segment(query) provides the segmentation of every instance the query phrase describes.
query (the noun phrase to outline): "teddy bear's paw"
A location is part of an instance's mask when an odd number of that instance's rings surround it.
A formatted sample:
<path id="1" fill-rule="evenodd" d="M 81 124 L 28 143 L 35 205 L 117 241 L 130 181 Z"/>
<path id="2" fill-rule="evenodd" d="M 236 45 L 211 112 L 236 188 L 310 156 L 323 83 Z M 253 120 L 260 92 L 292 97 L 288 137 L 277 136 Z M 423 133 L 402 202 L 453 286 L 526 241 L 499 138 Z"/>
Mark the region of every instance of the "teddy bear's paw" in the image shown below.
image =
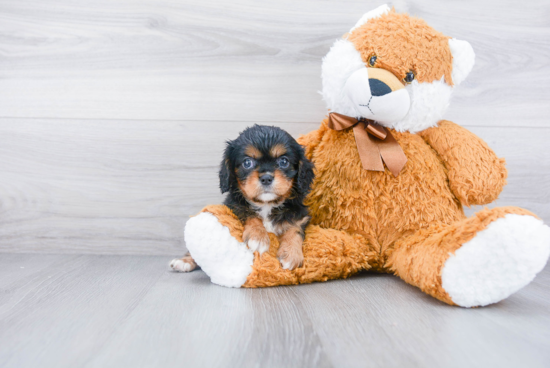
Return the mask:
<path id="1" fill-rule="evenodd" d="M 464 307 L 483 306 L 501 301 L 530 283 L 539 271 L 543 269 L 550 254 L 550 228 L 534 217 L 513 214 L 509 214 L 494 221 L 485 229 L 477 233 L 473 239 L 465 243 L 452 255 L 447 259 L 442 271 L 442 286 L 456 304 Z"/>
<path id="2" fill-rule="evenodd" d="M 222 225 L 214 215 L 207 212 L 203 212 L 196 216 L 189 219 L 186 225 L 184 235 L 187 248 L 195 261 L 210 278 L 213 283 L 224 286 L 231 287 L 240 287 L 245 283 L 248 276 L 252 271 L 252 266 L 254 259 L 253 252 L 247 248 L 245 244 L 238 241 L 231 235 L 228 228 Z"/>

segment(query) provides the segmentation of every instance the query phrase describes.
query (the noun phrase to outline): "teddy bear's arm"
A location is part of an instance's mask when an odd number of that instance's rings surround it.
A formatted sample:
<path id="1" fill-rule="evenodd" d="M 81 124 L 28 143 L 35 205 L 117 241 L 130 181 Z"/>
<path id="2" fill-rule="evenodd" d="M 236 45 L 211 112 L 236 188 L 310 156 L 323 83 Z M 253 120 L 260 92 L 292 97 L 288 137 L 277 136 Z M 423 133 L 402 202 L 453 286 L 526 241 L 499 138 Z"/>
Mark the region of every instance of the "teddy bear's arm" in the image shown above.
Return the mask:
<path id="1" fill-rule="evenodd" d="M 497 157 L 484 141 L 469 131 L 452 122 L 443 120 L 438 127 L 430 128 L 420 133 L 423 138 L 439 155 L 444 162 L 448 170 L 448 176 L 451 189 L 457 198 L 466 206 L 487 204 L 495 200 L 501 192 L 506 183 L 507 171 L 505 167 L 505 160 Z"/>

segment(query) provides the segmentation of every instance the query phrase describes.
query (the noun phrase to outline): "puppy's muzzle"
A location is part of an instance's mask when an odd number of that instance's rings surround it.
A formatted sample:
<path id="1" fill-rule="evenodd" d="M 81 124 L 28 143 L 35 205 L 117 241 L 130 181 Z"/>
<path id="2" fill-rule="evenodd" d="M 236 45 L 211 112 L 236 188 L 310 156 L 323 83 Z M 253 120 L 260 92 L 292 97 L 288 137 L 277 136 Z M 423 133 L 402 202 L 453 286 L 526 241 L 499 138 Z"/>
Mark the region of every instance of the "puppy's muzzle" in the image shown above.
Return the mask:
<path id="1" fill-rule="evenodd" d="M 394 74 L 384 69 L 378 68 L 361 68 L 352 74 L 348 79 L 344 88 L 344 92 L 347 96 L 354 107 L 358 117 L 362 117 L 373 120 L 383 124 L 391 124 L 399 121 L 407 115 L 410 107 L 410 96 L 403 83 L 397 79 Z"/>
<path id="2" fill-rule="evenodd" d="M 273 175 L 269 174 L 262 174 L 259 179 L 261 184 L 264 186 L 269 186 L 273 183 L 274 177 Z"/>

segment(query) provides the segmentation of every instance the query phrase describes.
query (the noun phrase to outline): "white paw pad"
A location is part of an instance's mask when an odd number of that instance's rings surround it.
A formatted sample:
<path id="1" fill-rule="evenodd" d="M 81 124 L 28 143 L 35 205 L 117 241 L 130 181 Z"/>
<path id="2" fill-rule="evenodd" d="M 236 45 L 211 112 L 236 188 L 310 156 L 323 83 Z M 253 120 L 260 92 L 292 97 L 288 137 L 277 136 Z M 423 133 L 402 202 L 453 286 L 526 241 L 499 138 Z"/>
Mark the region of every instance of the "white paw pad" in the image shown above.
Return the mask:
<path id="1" fill-rule="evenodd" d="M 190 272 L 192 269 L 191 264 L 185 262 L 180 259 L 174 259 L 170 262 L 170 266 L 174 271 L 179 272 Z"/>
<path id="2" fill-rule="evenodd" d="M 260 255 L 269 250 L 269 246 L 270 246 L 269 242 L 265 242 L 260 240 L 250 239 L 247 243 L 249 249 L 253 252 L 258 251 Z"/>
<path id="3" fill-rule="evenodd" d="M 483 306 L 501 301 L 530 283 L 534 278 L 544 267 L 550 254 L 550 228 L 534 217 L 512 214 L 508 214 L 504 218 L 500 218 L 491 223 L 487 228 L 480 232 L 471 240 L 462 245 L 446 262 L 442 271 L 442 285 L 455 304 L 465 307 Z"/>
<path id="4" fill-rule="evenodd" d="M 288 270 L 292 270 L 292 264 L 291 262 L 287 262 L 280 260 L 279 260 L 283 269 Z"/>
<path id="5" fill-rule="evenodd" d="M 245 244 L 237 241 L 230 233 L 228 228 L 222 225 L 215 216 L 210 213 L 204 212 L 188 220 L 185 228 L 184 235 L 186 246 L 192 255 L 194 260 L 209 277 L 213 283 L 224 286 L 231 287 L 240 287 L 245 283 L 248 276 L 252 271 L 252 266 L 254 259 L 253 252 L 247 248 Z"/>

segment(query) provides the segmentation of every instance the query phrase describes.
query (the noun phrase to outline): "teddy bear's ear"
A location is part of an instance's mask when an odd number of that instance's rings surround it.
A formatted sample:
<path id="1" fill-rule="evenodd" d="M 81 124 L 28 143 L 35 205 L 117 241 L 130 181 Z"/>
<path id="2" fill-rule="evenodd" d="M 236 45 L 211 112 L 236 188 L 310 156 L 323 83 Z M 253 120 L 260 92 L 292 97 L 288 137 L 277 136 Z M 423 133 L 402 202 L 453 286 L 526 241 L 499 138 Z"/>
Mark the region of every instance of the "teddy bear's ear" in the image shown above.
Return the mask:
<path id="1" fill-rule="evenodd" d="M 373 18 L 378 17 L 391 11 L 390 7 L 386 4 L 384 4 L 375 9 L 368 12 L 364 14 L 356 24 L 348 33 L 352 33 L 356 28 L 358 28 L 369 21 L 368 20 Z"/>
<path id="2" fill-rule="evenodd" d="M 450 38 L 449 43 L 450 49 L 453 57 L 452 68 L 452 76 L 453 84 L 456 86 L 462 83 L 471 71 L 474 65 L 475 61 L 475 54 L 471 45 L 466 41 Z"/>

